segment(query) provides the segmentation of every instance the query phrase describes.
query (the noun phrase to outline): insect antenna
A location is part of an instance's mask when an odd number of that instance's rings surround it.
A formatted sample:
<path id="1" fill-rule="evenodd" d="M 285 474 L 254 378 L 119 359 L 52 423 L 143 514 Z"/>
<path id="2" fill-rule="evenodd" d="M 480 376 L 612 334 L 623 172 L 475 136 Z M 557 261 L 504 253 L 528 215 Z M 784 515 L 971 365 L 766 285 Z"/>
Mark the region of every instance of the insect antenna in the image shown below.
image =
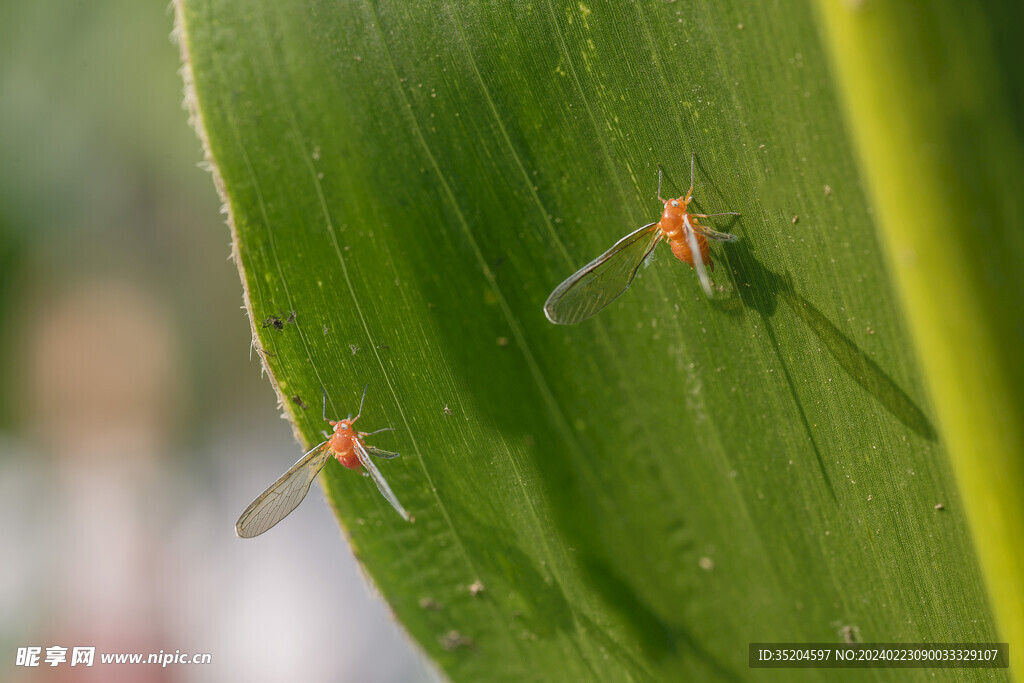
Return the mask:
<path id="1" fill-rule="evenodd" d="M 361 415 L 361 413 L 365 399 L 368 387 L 368 383 L 364 388 L 360 404 L 359 412 L 358 412 L 356 417 L 352 418 L 352 422 L 358 420 Z"/>
<path id="2" fill-rule="evenodd" d="M 691 153 L 691 184 L 688 192 L 686 196 L 686 203 L 689 203 L 690 198 L 692 194 L 694 187 L 694 171 L 695 157 L 695 153 Z"/>

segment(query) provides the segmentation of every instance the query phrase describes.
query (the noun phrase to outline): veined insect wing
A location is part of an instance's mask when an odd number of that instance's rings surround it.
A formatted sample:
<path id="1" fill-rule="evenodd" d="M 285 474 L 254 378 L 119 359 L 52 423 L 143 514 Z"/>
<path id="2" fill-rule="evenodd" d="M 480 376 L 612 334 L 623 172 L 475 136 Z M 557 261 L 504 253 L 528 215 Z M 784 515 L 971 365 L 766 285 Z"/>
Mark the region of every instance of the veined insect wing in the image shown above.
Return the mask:
<path id="1" fill-rule="evenodd" d="M 684 215 L 684 232 L 687 243 L 691 252 L 694 267 L 703 290 L 709 299 L 713 298 L 713 292 L 710 280 L 703 262 L 699 244 L 690 220 L 688 216 Z"/>
<path id="2" fill-rule="evenodd" d="M 406 521 L 413 522 L 413 518 L 404 508 L 398 500 L 383 476 L 372 462 L 367 451 L 358 441 L 353 441 L 355 451 L 360 462 L 374 482 L 382 495 Z"/>
<path id="3" fill-rule="evenodd" d="M 238 536 L 244 538 L 250 538 L 264 533 L 283 519 L 299 505 L 306 495 L 312 482 L 330 457 L 329 441 L 324 441 L 306 453 L 284 474 L 253 501 L 238 519 L 235 529 Z"/>
<path id="4" fill-rule="evenodd" d="M 733 242 L 739 239 L 737 235 L 717 231 L 702 224 L 692 224 L 693 230 L 708 239 L 719 241 Z M 717 215 L 740 215 L 734 212 L 719 214 L 712 214 L 712 216 Z M 698 217 L 704 217 L 703 215 Z"/>
<path id="5" fill-rule="evenodd" d="M 400 453 L 388 451 L 368 445 L 364 447 L 367 453 L 372 456 L 383 459 L 391 459 L 399 457 Z"/>
<path id="6" fill-rule="evenodd" d="M 607 251 L 562 282 L 549 296 L 544 306 L 545 315 L 553 324 L 573 324 L 578 323 L 594 315 L 613 301 L 629 287 L 638 269 L 656 245 L 661 236 L 658 221 L 639 228 L 620 240 Z"/>

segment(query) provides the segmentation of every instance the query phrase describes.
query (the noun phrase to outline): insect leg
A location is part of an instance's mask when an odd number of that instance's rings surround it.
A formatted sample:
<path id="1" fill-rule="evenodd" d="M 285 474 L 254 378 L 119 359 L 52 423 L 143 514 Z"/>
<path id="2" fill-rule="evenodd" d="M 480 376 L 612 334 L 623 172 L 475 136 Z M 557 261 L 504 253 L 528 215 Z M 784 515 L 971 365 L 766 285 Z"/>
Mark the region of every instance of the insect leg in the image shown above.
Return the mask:
<path id="1" fill-rule="evenodd" d="M 394 427 L 387 427 L 385 428 L 379 429 L 372 432 L 367 433 L 363 432 L 360 432 L 360 436 L 363 437 L 373 435 L 381 432 L 388 431 L 394 431 Z"/>

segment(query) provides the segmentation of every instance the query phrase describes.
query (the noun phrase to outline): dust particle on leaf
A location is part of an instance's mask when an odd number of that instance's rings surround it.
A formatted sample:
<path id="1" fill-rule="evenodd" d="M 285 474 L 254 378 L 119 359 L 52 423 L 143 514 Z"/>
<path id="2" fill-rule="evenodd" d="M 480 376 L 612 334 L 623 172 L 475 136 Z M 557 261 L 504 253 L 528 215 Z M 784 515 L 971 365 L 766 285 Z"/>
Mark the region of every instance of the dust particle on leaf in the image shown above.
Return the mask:
<path id="1" fill-rule="evenodd" d="M 503 347 L 507 346 L 509 343 L 509 341 L 507 337 L 500 337 L 496 340 L 498 346 Z"/>
<path id="2" fill-rule="evenodd" d="M 473 643 L 472 639 L 462 634 L 457 630 L 452 630 L 442 636 L 438 639 L 442 648 L 447 651 L 452 651 L 461 648 L 465 648 L 472 647 Z"/>
<path id="3" fill-rule="evenodd" d="M 278 330 L 282 330 L 284 327 L 284 323 L 279 316 L 273 315 L 266 318 L 262 323 L 262 328 L 265 329 L 269 327 L 272 327 Z"/>
<path id="4" fill-rule="evenodd" d="M 357 355 L 357 354 L 360 349 L 359 345 L 351 344 L 349 347 L 351 352 L 353 356 Z"/>
<path id="5" fill-rule="evenodd" d="M 478 579 L 467 587 L 468 590 L 473 597 L 477 596 L 485 590 L 484 586 L 481 581 Z"/>
<path id="6" fill-rule="evenodd" d="M 427 609 L 436 611 L 441 609 L 441 605 L 432 598 L 428 597 L 425 597 L 420 599 L 418 604 L 421 609 Z"/>
<path id="7" fill-rule="evenodd" d="M 308 407 L 304 402 L 300 396 L 297 394 L 291 397 L 292 402 L 299 407 L 304 410 Z"/>
<path id="8" fill-rule="evenodd" d="M 453 415 L 453 412 L 446 403 L 443 409 L 443 413 L 447 416 L 449 416 Z"/>
<path id="9" fill-rule="evenodd" d="M 939 503 L 934 506 L 934 510 L 941 511 L 945 509 L 944 504 L 940 503 Z"/>

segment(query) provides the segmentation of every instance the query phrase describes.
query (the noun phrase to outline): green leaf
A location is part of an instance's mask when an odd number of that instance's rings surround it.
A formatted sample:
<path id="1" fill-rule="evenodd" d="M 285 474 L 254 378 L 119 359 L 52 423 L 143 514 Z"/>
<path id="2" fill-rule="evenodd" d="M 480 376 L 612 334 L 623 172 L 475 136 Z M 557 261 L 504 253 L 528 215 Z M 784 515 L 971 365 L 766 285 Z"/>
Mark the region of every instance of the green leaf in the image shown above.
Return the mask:
<path id="1" fill-rule="evenodd" d="M 281 401 L 305 446 L 322 441 L 319 395 L 326 388 L 331 418 L 356 412 L 362 386 L 370 384 L 360 428 L 396 427 L 371 442 L 403 455 L 379 466 L 416 524 L 405 524 L 367 480 L 331 461 L 322 479 L 354 550 L 411 635 L 454 680 L 735 680 L 748 678 L 747 645 L 752 642 L 987 642 L 999 640 L 958 489 L 924 374 L 883 253 L 817 18 L 805 4 L 659 3 L 289 3 L 186 0 L 178 11 L 195 115 L 227 207 L 254 332 Z M 656 163 L 665 166 L 665 195 L 686 193 L 691 152 L 696 154 L 695 208 L 703 212 L 740 211 L 742 218 L 711 222 L 741 240 L 712 246 L 716 298 L 705 299 L 693 272 L 660 246 L 628 292 L 593 319 L 569 328 L 548 324 L 541 307 L 555 285 L 632 230 L 658 218 Z M 862 678 L 931 679 L 935 671 L 871 669 Z M 992 671 L 961 670 L 957 680 L 991 679 Z M 757 677 L 791 681 L 793 671 L 763 671 Z M 803 679 L 833 680 L 828 669 L 804 671 Z"/>
<path id="2" fill-rule="evenodd" d="M 1024 643 L 1024 416 L 1024 366 L 1019 359 L 1024 332 L 1024 202 L 1018 186 L 1024 170 L 1024 101 L 1024 84 L 1019 77 L 1020 51 L 1006 45 L 1020 17 L 1019 3 L 964 4 L 945 0 L 937 3 L 848 7 L 822 2 L 822 14 L 868 185 L 880 214 L 879 229 L 905 309 L 963 497 L 1003 640 Z M 885 100 L 894 87 L 901 95 L 901 106 L 893 107 Z M 1017 670 L 1024 666 L 1024 656 L 1019 647 L 1011 650 Z M 1017 52 L 1017 59 L 1000 64 L 999 50 Z M 875 77 L 881 69 L 888 75 L 883 81 Z"/>

